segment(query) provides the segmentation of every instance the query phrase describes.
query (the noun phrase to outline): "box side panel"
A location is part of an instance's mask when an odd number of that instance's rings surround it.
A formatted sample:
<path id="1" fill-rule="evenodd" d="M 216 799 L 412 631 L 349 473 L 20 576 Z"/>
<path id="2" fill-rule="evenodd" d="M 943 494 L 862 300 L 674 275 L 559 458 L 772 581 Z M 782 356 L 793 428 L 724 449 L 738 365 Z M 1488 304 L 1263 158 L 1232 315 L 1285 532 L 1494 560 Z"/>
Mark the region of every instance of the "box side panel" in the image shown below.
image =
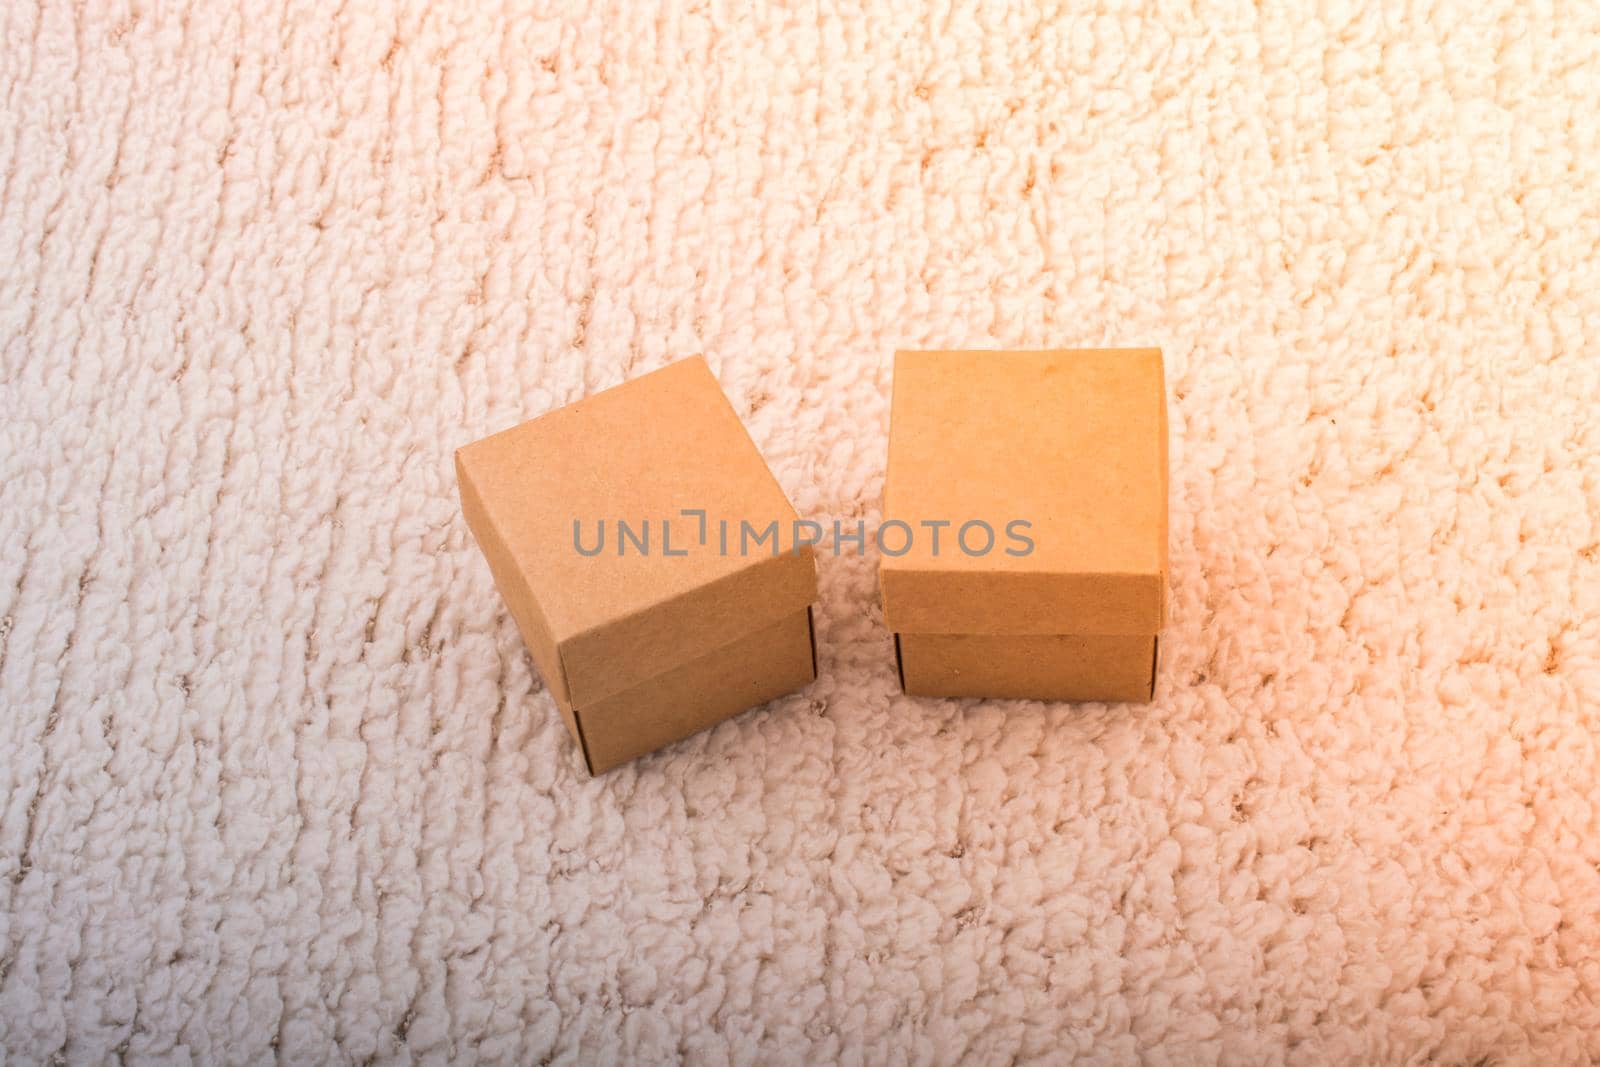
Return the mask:
<path id="1" fill-rule="evenodd" d="M 905 692 L 914 695 L 1076 701 L 1144 702 L 1151 700 L 1156 639 L 1155 635 L 1066 635 L 897 634 Z"/>
<path id="2" fill-rule="evenodd" d="M 741 711 L 804 686 L 815 677 L 809 608 L 803 608 L 726 646 L 631 688 L 579 709 L 577 714 L 592 774 L 597 774 L 705 729 Z"/>
<path id="3" fill-rule="evenodd" d="M 1159 477 L 1160 481 L 1159 500 L 1160 504 L 1159 555 L 1160 564 L 1159 617 L 1158 630 L 1166 627 L 1170 608 L 1170 535 L 1169 531 L 1170 515 L 1170 452 L 1167 393 L 1163 363 L 1159 364 L 1161 385 L 1160 389 L 1158 430 L 1159 436 Z"/>
<path id="4" fill-rule="evenodd" d="M 1057 635 L 1072 634 L 1147 636 L 1161 629 L 1163 610 L 1163 577 L 1159 574 L 1022 574 L 1010 572 L 985 573 L 881 568 L 880 581 L 885 622 L 892 632 L 927 634 Z"/>
<path id="5" fill-rule="evenodd" d="M 577 725 L 571 710 L 567 683 L 557 644 L 524 576 L 515 563 L 485 510 L 469 467 L 457 452 L 456 463 L 459 489 L 464 517 L 488 564 L 495 583 L 526 644 L 544 682 L 560 707 L 569 729 L 578 738 Z"/>
<path id="6" fill-rule="evenodd" d="M 586 709 L 616 694 L 623 693 L 660 676 L 683 663 L 709 656 L 758 630 L 802 612 L 817 598 L 817 583 L 814 559 L 808 547 L 798 556 L 791 553 L 762 558 L 737 571 L 666 601 L 645 607 L 597 629 L 570 638 L 562 644 L 563 663 L 573 705 Z"/>

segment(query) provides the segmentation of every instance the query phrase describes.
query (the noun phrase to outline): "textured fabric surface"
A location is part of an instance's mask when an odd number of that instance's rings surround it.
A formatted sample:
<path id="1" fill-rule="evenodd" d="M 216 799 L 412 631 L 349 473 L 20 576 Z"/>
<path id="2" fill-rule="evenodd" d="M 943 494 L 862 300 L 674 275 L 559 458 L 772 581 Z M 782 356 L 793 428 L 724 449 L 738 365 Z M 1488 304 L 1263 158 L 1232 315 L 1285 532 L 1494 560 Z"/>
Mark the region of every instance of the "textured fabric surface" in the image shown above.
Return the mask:
<path id="1" fill-rule="evenodd" d="M 1063 4 L 1017 0 L 795 4 L 222 2 L 47 1 L 0 5 L 0 1060 L 671 1061 L 675 1062 L 1585 1063 L 1600 1057 L 1600 366 L 1591 350 L 1600 327 L 1600 8 L 1589 2 Z M 1172 616 L 1157 702 L 1147 707 L 921 700 L 899 696 L 869 555 L 824 559 L 815 686 L 591 782 L 458 517 L 452 447 L 695 351 L 704 352 L 799 511 L 820 521 L 878 517 L 892 348 L 1160 344 L 1167 354 L 1172 426 Z"/>

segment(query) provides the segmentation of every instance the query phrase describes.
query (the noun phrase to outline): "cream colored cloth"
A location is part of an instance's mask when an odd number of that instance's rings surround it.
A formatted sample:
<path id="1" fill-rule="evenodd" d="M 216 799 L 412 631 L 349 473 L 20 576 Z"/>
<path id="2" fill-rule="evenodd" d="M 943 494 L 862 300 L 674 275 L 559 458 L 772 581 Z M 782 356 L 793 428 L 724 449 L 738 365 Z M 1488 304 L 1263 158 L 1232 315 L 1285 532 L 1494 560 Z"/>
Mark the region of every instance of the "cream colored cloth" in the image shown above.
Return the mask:
<path id="1" fill-rule="evenodd" d="M 12 1062 L 429 1060 L 747 1063 L 1586 1063 L 1600 1057 L 1600 417 L 1599 6 L 1587 3 L 1060 4 L 1027 0 L 835 3 L 146 3 L 0 4 L 0 1057 Z M 703 350 L 800 512 L 819 521 L 877 519 L 893 348 L 1160 344 L 1171 386 L 1173 610 L 1157 704 L 1140 708 L 902 699 L 867 557 L 823 560 L 817 684 L 605 778 L 590 782 L 459 520 L 451 448 L 680 356 Z"/>

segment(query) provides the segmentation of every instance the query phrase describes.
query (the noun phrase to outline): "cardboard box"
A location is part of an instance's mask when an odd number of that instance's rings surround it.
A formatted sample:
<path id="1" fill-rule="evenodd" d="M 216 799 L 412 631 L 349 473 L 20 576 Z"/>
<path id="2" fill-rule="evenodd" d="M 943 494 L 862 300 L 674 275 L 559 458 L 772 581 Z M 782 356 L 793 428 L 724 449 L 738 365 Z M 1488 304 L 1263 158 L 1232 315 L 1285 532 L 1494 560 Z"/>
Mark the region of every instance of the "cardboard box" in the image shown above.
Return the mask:
<path id="1" fill-rule="evenodd" d="M 810 607 L 817 591 L 813 550 L 797 532 L 796 514 L 703 360 L 695 356 L 459 449 L 456 462 L 464 515 L 490 566 L 494 579 L 592 774 L 597 774 L 810 682 L 816 669 Z"/>
<path id="2" fill-rule="evenodd" d="M 1162 360 L 1158 349 L 1026 351 L 899 351 L 895 360 L 884 521 L 879 532 L 881 596 L 905 691 L 917 695 L 1121 701 L 1151 700 L 1166 604 L 1167 536 L 1167 433 Z"/>

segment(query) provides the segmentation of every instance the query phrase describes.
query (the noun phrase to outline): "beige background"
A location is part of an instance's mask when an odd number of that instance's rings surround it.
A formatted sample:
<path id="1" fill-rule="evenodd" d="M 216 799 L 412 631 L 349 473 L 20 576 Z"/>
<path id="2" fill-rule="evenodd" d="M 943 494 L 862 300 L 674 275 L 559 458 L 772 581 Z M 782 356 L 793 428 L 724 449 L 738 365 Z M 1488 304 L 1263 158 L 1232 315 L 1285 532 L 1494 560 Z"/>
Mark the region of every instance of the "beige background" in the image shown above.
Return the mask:
<path id="1" fill-rule="evenodd" d="M 1600 821 L 1596 813 L 1600 614 L 1600 257 L 1600 9 L 1589 3 L 1004 3 L 208 3 L 44 2 L 0 5 L 0 1041 L 11 1062 L 149 1060 L 986 1063 L 1021 1061 L 1583 1063 L 1600 1057 Z M 898 697 L 869 558 L 825 560 L 816 686 L 591 783 L 459 520 L 450 449 L 670 359 L 703 349 L 803 515 L 876 518 L 893 347 L 1161 344 L 1171 376 L 1173 605 L 1160 702 L 1147 708 L 921 701 Z"/>

